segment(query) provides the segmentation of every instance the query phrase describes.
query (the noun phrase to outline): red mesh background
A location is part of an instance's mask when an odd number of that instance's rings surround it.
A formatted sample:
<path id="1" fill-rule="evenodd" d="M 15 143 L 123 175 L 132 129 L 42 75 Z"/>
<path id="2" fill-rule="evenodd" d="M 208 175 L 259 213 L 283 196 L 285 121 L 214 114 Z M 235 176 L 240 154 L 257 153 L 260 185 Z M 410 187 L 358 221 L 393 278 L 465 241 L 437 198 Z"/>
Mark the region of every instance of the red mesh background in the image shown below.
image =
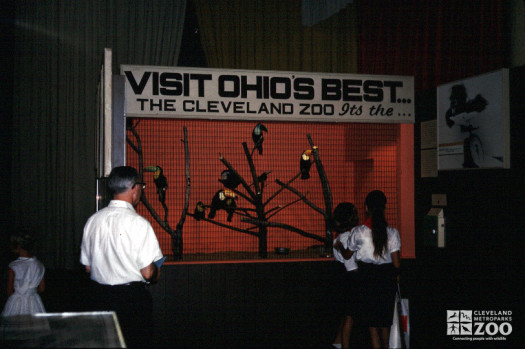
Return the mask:
<path id="1" fill-rule="evenodd" d="M 275 179 L 286 182 L 299 173 L 299 161 L 303 150 L 310 148 L 307 133 L 319 150 L 319 155 L 328 178 L 333 198 L 333 207 L 344 200 L 354 203 L 359 211 L 360 221 L 364 220 L 364 198 L 369 191 L 379 189 L 384 191 L 388 199 L 386 216 L 390 225 L 397 226 L 397 143 L 399 126 L 394 124 L 263 122 L 269 131 L 264 134 L 263 155 L 253 152 L 253 160 L 258 175 L 270 170 L 263 192 L 263 202 L 280 188 Z M 168 222 L 174 230 L 180 218 L 184 203 L 185 187 L 185 167 L 183 126 L 188 129 L 191 175 L 191 191 L 189 211 L 192 214 L 198 200 L 210 205 L 213 195 L 224 186 L 218 181 L 225 166 L 218 158 L 221 154 L 250 185 L 253 181 L 242 143 L 246 142 L 250 151 L 254 145 L 250 134 L 257 122 L 166 119 L 157 118 L 153 119 L 132 119 L 142 143 L 144 167 L 154 165 L 161 166 L 168 181 L 166 204 L 169 209 Z M 221 227 L 205 221 L 197 221 L 188 216 L 183 229 L 183 260 L 212 260 L 257 258 L 258 237 Z M 268 227 L 268 251 L 271 258 L 275 247 L 289 247 L 292 253 L 282 258 L 304 258 L 319 257 L 319 252 L 314 247 L 323 244 L 318 241 L 281 228 Z M 301 201 L 287 207 L 268 220 L 284 223 L 321 237 L 325 237 L 325 225 L 323 216 Z M 307 180 L 296 179 L 291 185 L 302 193 L 319 208 L 325 208 L 321 183 L 314 163 L 310 171 L 311 178 Z M 172 255 L 170 237 L 153 218 L 143 205 L 139 205 L 137 211 L 151 222 L 157 234 L 164 254 Z M 145 195 L 158 214 L 164 218 L 164 211 L 157 197 L 152 173 L 144 171 Z M 266 210 L 298 200 L 298 196 L 287 190 L 283 191 L 266 205 Z M 241 221 L 241 215 L 235 215 L 231 223 L 226 222 L 227 212 L 218 210 L 214 220 L 246 230 L 253 225 Z M 139 168 L 138 155 L 128 144 L 127 151 L 127 164 Z M 237 207 L 254 208 L 244 198 L 237 197 Z M 127 137 L 135 143 L 134 135 L 128 129 Z M 244 187 L 238 186 L 238 190 L 245 193 Z"/>

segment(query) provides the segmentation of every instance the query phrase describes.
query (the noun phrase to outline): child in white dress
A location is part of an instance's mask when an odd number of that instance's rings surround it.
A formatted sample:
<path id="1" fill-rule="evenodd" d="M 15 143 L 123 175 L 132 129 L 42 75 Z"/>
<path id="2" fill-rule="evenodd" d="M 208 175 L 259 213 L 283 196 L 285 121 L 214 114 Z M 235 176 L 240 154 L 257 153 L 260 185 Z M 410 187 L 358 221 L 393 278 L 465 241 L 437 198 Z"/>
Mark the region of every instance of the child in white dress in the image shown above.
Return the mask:
<path id="1" fill-rule="evenodd" d="M 44 277 L 45 269 L 44 265 L 32 254 L 33 240 L 29 233 L 11 236 L 11 250 L 20 257 L 9 264 L 7 286 L 7 291 L 8 299 L 2 312 L 2 316 L 41 313 L 46 312 L 39 293 L 43 292 L 45 288 L 45 281 Z"/>
<path id="2" fill-rule="evenodd" d="M 340 290 L 338 295 L 341 312 L 343 316 L 338 331 L 336 338 L 332 346 L 336 348 L 349 348 L 350 342 L 350 336 L 354 322 L 354 318 L 356 306 L 355 299 L 357 294 L 356 281 L 358 267 L 354 256 L 348 257 L 350 251 L 344 248 L 350 238 L 352 229 L 358 224 L 358 215 L 357 210 L 353 204 L 348 202 L 343 202 L 338 204 L 333 213 L 332 227 L 335 232 L 340 234 L 333 240 L 333 249 L 334 259 L 337 263 L 339 271 Z"/>

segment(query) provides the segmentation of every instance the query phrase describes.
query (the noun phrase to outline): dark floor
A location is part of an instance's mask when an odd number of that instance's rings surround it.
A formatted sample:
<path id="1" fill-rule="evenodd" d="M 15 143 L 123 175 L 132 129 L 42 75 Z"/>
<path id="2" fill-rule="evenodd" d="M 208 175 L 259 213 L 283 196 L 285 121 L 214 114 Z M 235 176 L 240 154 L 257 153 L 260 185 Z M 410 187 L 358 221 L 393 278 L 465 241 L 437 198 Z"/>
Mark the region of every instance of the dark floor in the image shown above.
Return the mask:
<path id="1" fill-rule="evenodd" d="M 411 348 L 523 348 L 519 340 L 523 329 L 523 298 L 522 294 L 525 275 L 517 269 L 501 268 L 473 260 L 451 261 L 447 252 L 429 249 L 423 259 L 405 261 L 402 284 L 403 297 L 409 298 L 411 315 Z M 269 296 L 258 312 L 259 319 L 250 319 L 249 313 L 239 304 L 237 310 L 227 309 L 228 315 L 222 316 L 216 313 L 226 311 L 220 304 L 222 295 L 218 295 L 213 303 L 178 309 L 169 319 L 158 319 L 161 323 L 158 327 L 166 326 L 163 320 L 172 322 L 166 335 L 159 336 L 152 346 L 191 347 L 225 347 L 296 348 L 301 347 L 328 348 L 337 324 L 337 319 L 309 304 L 302 313 L 300 294 L 290 298 L 298 301 L 297 305 L 285 305 L 280 297 L 277 301 L 275 296 Z M 474 343 L 465 341 L 454 341 L 446 333 L 446 310 L 511 310 L 513 332 L 502 341 L 488 341 Z M 43 299 L 49 312 L 82 311 L 84 304 L 82 290 L 88 281 L 86 275 L 79 271 L 48 271 L 48 289 Z M 367 329 L 356 327 L 352 337 L 352 348 L 367 347 L 368 337 Z M 246 322 L 259 321 L 260 328 L 253 332 Z M 201 314 L 192 319 L 192 315 L 184 315 L 185 311 L 189 314 Z M 173 297 L 181 297 L 175 291 Z M 321 302 L 317 297 L 313 302 Z M 319 316 L 311 316 L 316 311 Z"/>
<path id="2" fill-rule="evenodd" d="M 156 285 L 153 294 L 162 315 L 157 320 L 157 329 L 163 333 L 156 333 L 149 346 L 155 347 L 200 348 L 236 347 L 259 348 L 329 348 L 338 322 L 331 308 L 326 306 L 318 284 L 330 280 L 309 280 L 302 283 L 301 277 L 324 262 L 308 264 L 277 263 L 272 267 L 278 277 L 274 280 L 251 280 L 251 267 L 230 265 L 222 269 L 216 265 L 204 272 L 206 266 L 185 269 L 185 275 L 174 275 L 166 272 L 162 275 L 166 280 Z M 496 255 L 489 258 L 480 256 L 462 257 L 460 251 L 427 249 L 416 260 L 405 260 L 401 284 L 403 295 L 410 303 L 411 348 L 523 348 L 521 340 L 523 329 L 523 299 L 524 283 L 523 260 L 513 260 L 511 256 Z M 458 341 L 446 335 L 447 324 L 446 319 L 447 310 L 477 310 L 512 311 L 512 333 L 506 336 L 504 341 L 485 340 L 481 342 Z M 47 270 L 47 289 L 42 298 L 48 312 L 85 311 L 85 290 L 89 277 L 79 269 L 78 271 Z M 368 334 L 366 329 L 358 327 L 353 330 L 352 348 L 367 348 Z M 201 288 L 206 285 L 212 288 L 208 295 L 183 287 L 185 283 L 195 283 Z M 251 292 L 258 294 L 259 299 L 248 307 L 243 304 L 251 303 Z M 296 285 L 279 290 L 285 281 Z M 245 289 L 228 292 L 228 288 L 241 286 Z M 260 262 L 257 273 L 265 268 Z M 192 273 L 200 275 L 194 280 Z M 178 274 L 181 269 L 175 269 L 174 274 Z M 262 284 L 268 289 L 260 290 Z M 300 268 L 294 271 L 289 268 Z"/>

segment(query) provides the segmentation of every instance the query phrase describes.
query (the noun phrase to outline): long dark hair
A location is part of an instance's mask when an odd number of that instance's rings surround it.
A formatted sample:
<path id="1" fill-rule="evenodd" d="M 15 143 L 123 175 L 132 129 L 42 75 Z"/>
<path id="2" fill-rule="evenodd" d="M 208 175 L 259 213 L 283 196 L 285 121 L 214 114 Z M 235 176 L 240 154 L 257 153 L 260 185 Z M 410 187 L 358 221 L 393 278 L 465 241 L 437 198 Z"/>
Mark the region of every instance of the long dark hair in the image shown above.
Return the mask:
<path id="1" fill-rule="evenodd" d="M 371 218 L 372 228 L 372 236 L 374 247 L 374 256 L 384 258 L 384 253 L 387 248 L 388 239 L 387 230 L 388 223 L 387 222 L 384 213 L 387 200 L 385 194 L 379 190 L 374 190 L 368 194 L 365 200 L 365 204 L 367 208 L 367 213 Z"/>

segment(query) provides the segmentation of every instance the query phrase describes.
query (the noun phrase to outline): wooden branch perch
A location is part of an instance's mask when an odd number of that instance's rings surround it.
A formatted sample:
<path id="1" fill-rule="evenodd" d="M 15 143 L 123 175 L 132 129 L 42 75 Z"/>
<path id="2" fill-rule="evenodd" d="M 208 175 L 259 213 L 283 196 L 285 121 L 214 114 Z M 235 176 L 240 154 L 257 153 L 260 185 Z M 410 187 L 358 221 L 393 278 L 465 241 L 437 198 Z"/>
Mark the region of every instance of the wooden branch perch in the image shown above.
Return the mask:
<path id="1" fill-rule="evenodd" d="M 182 141 L 184 145 L 185 163 L 185 177 L 186 181 L 185 190 L 184 204 L 181 216 L 175 230 L 171 235 L 172 241 L 172 246 L 173 256 L 175 260 L 181 260 L 183 253 L 183 226 L 185 221 L 189 206 L 189 202 L 191 191 L 190 163 L 190 158 L 188 142 L 188 136 L 187 129 L 184 125 L 183 129 L 184 137 Z"/>
<path id="2" fill-rule="evenodd" d="M 243 142 L 242 144 L 249 166 L 253 179 L 253 184 L 256 191 L 257 196 L 259 196 L 262 194 L 260 186 L 259 181 L 255 168 L 253 161 L 253 159 L 251 155 L 246 142 Z"/>
<path id="3" fill-rule="evenodd" d="M 164 220 L 162 220 L 155 210 L 148 201 L 145 194 L 144 191 L 141 197 L 141 201 L 145 206 L 157 223 L 167 232 L 171 235 L 175 232 L 174 231 L 170 226 L 168 222 Z"/>
<path id="4" fill-rule="evenodd" d="M 259 237 L 259 234 L 248 230 L 239 228 L 222 223 L 211 219 L 206 218 L 202 218 L 199 220 L 208 222 L 231 230 L 248 234 L 254 236 Z M 186 214 L 193 217 L 194 215 L 189 212 Z"/>
<path id="5" fill-rule="evenodd" d="M 276 183 L 290 191 L 295 194 L 309 206 L 316 211 L 320 213 L 324 216 L 326 216 L 326 215 L 325 211 L 318 207 L 310 201 L 301 193 L 296 189 L 284 183 L 279 180 L 276 180 Z"/>
<path id="6" fill-rule="evenodd" d="M 253 218 L 255 217 L 251 215 L 250 216 L 249 211 L 255 212 L 255 209 L 248 208 L 236 207 L 234 211 L 234 214 L 237 214 L 246 217 Z M 241 212 L 243 213 L 241 215 L 240 211 Z M 239 210 L 240 212 L 238 212 Z"/>
<path id="7" fill-rule="evenodd" d="M 328 219 L 330 218 L 332 211 L 332 201 L 333 203 L 332 195 L 326 173 L 320 159 L 318 152 L 318 148 L 314 146 L 313 142 L 311 138 L 310 134 L 306 134 L 311 147 L 315 162 L 316 166 L 321 182 L 325 204 L 325 218 Z"/>
<path id="8" fill-rule="evenodd" d="M 250 187 L 244 179 L 233 167 L 221 154 L 220 157 L 220 161 L 241 180 L 241 183 L 248 193 L 254 200 L 256 196 L 256 195 L 251 189 Z M 251 200 L 248 200 L 253 203 L 255 203 Z"/>
<path id="9" fill-rule="evenodd" d="M 264 206 L 265 206 L 279 194 L 284 190 L 284 187 L 282 185 L 281 188 L 276 191 L 264 204 Z M 301 174 L 301 172 L 300 172 L 296 175 L 285 184 L 288 185 L 290 184 L 298 178 Z"/>
<path id="10" fill-rule="evenodd" d="M 143 192 L 140 199 L 157 223 L 168 233 L 173 237 L 175 232 L 170 226 L 167 220 L 167 216 L 163 221 L 156 211 L 151 205 L 147 199 L 145 191 Z M 141 140 L 139 135 L 135 128 L 136 124 L 135 126 L 128 127 L 136 139 L 136 146 L 127 136 L 126 139 L 127 143 L 130 144 L 135 152 L 137 152 L 139 162 L 138 169 L 140 179 L 143 180 L 143 156 Z M 164 206 L 165 210 L 167 208 Z"/>
<path id="11" fill-rule="evenodd" d="M 143 157 L 141 141 L 140 137 L 137 132 L 135 127 L 137 126 L 135 124 L 128 129 L 132 132 L 137 142 L 136 146 L 127 136 L 126 139 L 127 142 L 138 155 L 139 163 L 138 169 L 139 175 L 140 180 L 143 180 Z"/>
<path id="12" fill-rule="evenodd" d="M 181 141 L 184 143 L 185 163 L 185 180 L 186 178 L 185 195 L 184 206 L 179 222 L 176 227 L 176 230 L 182 234 L 182 230 L 188 210 L 189 206 L 189 200 L 191 192 L 190 164 L 190 158 L 188 142 L 187 128 L 185 126 L 183 127 L 184 139 Z"/>
<path id="13" fill-rule="evenodd" d="M 315 147 L 311 138 L 310 134 L 307 134 L 307 138 L 311 147 L 318 174 L 319 175 L 323 191 L 324 200 L 325 204 L 325 229 L 326 233 L 325 242 L 325 252 L 330 253 L 332 252 L 333 236 L 332 231 L 330 226 L 330 222 L 332 213 L 333 199 L 326 173 L 320 159 L 317 146 Z"/>
<path id="14" fill-rule="evenodd" d="M 263 221 L 255 219 L 242 219 L 243 223 L 244 222 L 255 224 L 259 226 L 272 227 L 276 227 L 288 230 L 297 233 L 302 236 L 317 240 L 317 241 L 324 242 L 326 238 L 310 233 L 309 233 L 300 229 L 287 224 L 276 222 Z"/>
<path id="15" fill-rule="evenodd" d="M 274 216 L 281 211 L 290 206 L 302 200 L 302 198 L 299 198 L 283 206 L 279 206 L 275 208 L 275 211 L 270 210 L 266 213 L 268 214 L 267 219 L 269 219 Z M 270 213 L 272 214 L 269 214 Z"/>

